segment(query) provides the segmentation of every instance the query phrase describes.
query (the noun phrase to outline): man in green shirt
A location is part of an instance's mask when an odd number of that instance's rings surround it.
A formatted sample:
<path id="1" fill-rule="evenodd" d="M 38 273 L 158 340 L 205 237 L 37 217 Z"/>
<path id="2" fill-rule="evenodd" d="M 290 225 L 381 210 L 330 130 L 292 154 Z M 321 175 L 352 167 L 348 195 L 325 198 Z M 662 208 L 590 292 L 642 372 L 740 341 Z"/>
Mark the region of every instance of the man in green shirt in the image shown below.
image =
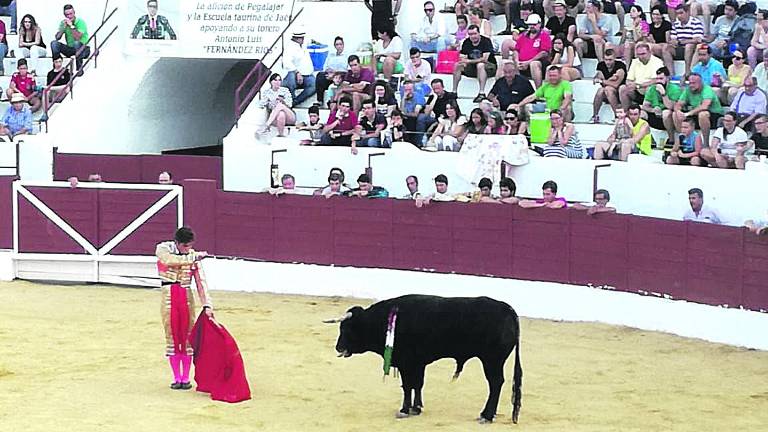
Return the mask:
<path id="1" fill-rule="evenodd" d="M 689 85 L 682 93 L 675 105 L 673 118 L 676 131 L 681 131 L 682 127 L 682 122 L 685 118 L 690 117 L 697 121 L 698 125 L 701 130 L 705 146 L 709 145 L 709 134 L 711 125 L 717 126 L 717 122 L 723 114 L 723 109 L 720 103 L 717 93 L 709 86 L 702 83 L 702 77 L 697 73 L 691 73 L 688 79 Z"/>
<path id="2" fill-rule="evenodd" d="M 666 130 L 669 137 L 674 136 L 674 123 L 672 119 L 672 115 L 675 105 L 682 93 L 680 86 L 674 83 L 670 82 L 670 72 L 665 66 L 656 70 L 656 83 L 648 87 L 645 94 L 642 109 L 651 128 L 661 130 Z"/>
<path id="3" fill-rule="evenodd" d="M 568 81 L 562 79 L 560 66 L 552 65 L 547 69 L 547 81 L 541 86 L 537 90 L 534 94 L 528 96 L 519 103 L 520 106 L 524 106 L 532 102 L 537 99 L 545 99 L 547 110 L 560 110 L 565 122 L 572 121 L 573 117 L 572 103 L 573 97 L 572 84 Z"/>
<path id="4" fill-rule="evenodd" d="M 81 47 L 87 44 L 89 37 L 86 24 L 82 19 L 76 17 L 74 7 L 70 4 L 66 4 L 63 9 L 64 16 L 65 18 L 61 21 L 54 39 L 51 43 L 52 56 L 55 57 L 59 55 L 63 57 L 70 57 L 77 54 L 76 62 L 78 70 L 78 75 L 82 74 L 81 68 L 82 64 L 82 59 L 87 58 L 90 54 L 90 47 L 86 46 L 78 53 Z M 58 42 L 64 34 L 66 43 Z"/>

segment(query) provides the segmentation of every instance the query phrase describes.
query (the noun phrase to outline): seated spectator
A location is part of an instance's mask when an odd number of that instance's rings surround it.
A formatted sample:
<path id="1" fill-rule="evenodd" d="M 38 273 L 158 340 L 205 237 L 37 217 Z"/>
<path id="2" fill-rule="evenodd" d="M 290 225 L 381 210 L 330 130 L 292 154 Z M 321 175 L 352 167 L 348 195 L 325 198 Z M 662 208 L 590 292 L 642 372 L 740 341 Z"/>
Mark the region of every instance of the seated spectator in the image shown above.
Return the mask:
<path id="1" fill-rule="evenodd" d="M 546 145 L 543 150 L 544 157 L 549 157 L 572 158 L 580 159 L 584 157 L 584 151 L 576 130 L 573 124 L 565 121 L 563 115 L 560 111 L 555 109 L 550 112 L 551 129 L 550 129 Z"/>
<path id="2" fill-rule="evenodd" d="M 727 78 L 727 74 L 722 64 L 717 60 L 711 57 L 711 50 L 709 46 L 702 44 L 700 48 L 697 52 L 699 61 L 692 67 L 692 72 L 701 75 L 703 84 L 715 87 L 720 87 Z"/>
<path id="3" fill-rule="evenodd" d="M 76 17 L 74 7 L 70 4 L 65 4 L 63 13 L 65 17 L 60 23 L 55 38 L 51 43 L 52 56 L 63 55 L 67 57 L 75 56 L 80 48 L 87 44 L 89 38 L 86 24 L 84 20 Z M 78 75 L 82 74 L 81 68 L 83 59 L 90 56 L 90 47 L 86 46 L 77 56 L 76 61 Z M 58 42 L 65 35 L 65 43 Z M 2 48 L 0 48 L 0 52 L 3 58 Z M 0 28 L 0 33 L 5 33 Z M 0 74 L 2 72 L 0 67 Z"/>
<path id="4" fill-rule="evenodd" d="M 708 39 L 711 55 L 717 59 L 722 60 L 728 57 L 730 53 L 728 47 L 730 39 L 730 31 L 736 19 L 739 6 L 737 0 L 726 0 L 724 4 L 724 14 L 716 19 L 712 28 Z"/>
<path id="5" fill-rule="evenodd" d="M 321 138 L 321 145 L 347 146 L 351 146 L 351 138 L 358 123 L 358 116 L 352 109 L 352 102 L 350 98 L 345 96 L 340 99 L 336 109 L 331 111 L 325 126 L 323 128 L 323 134 Z"/>
<path id="6" fill-rule="evenodd" d="M 551 16 L 545 9 L 542 0 L 507 0 L 506 22 L 506 26 L 504 31 L 498 34 L 503 35 L 508 35 L 512 34 L 512 26 L 517 27 L 526 27 L 522 24 L 526 22 L 527 17 L 531 14 L 535 14 L 540 17 Z"/>
<path id="7" fill-rule="evenodd" d="M 657 70 L 656 80 L 656 84 L 648 87 L 644 97 L 642 108 L 646 115 L 647 120 L 651 128 L 662 130 L 666 130 L 671 142 L 674 133 L 674 123 L 672 119 L 672 114 L 676 102 L 682 93 L 680 86 L 670 81 L 670 72 L 665 66 Z"/>
<path id="8" fill-rule="evenodd" d="M 281 178 L 281 185 L 276 188 L 268 188 L 267 192 L 273 195 L 291 194 L 296 193 L 295 186 L 295 179 L 293 175 L 289 174 L 284 174 Z"/>
<path id="9" fill-rule="evenodd" d="M 355 132 L 352 138 L 352 145 L 354 149 L 356 146 L 363 147 L 382 147 L 381 132 L 386 128 L 386 120 L 385 116 L 376 112 L 376 108 L 373 100 L 369 99 L 362 103 L 362 113 L 359 119 L 359 124 L 355 127 Z"/>
<path id="10" fill-rule="evenodd" d="M 337 172 L 331 172 L 328 177 L 328 185 L 320 191 L 319 195 L 323 196 L 326 198 L 330 198 L 334 196 L 338 196 L 345 192 L 349 191 L 349 188 L 343 185 L 343 179 L 342 175 Z"/>
<path id="11" fill-rule="evenodd" d="M 752 219 L 745 221 L 745 225 L 749 230 L 751 232 L 759 236 L 768 235 L 768 218 L 763 219 Z"/>
<path id="12" fill-rule="evenodd" d="M 6 111 L 2 119 L 2 125 L 0 125 L 0 135 L 4 135 L 12 139 L 19 135 L 29 134 L 33 134 L 32 121 L 32 114 L 27 105 L 27 101 L 22 93 L 14 93 L 11 98 L 11 104 Z"/>
<path id="13" fill-rule="evenodd" d="M 0 16 L 6 16 L 10 17 L 10 34 L 14 36 L 17 32 L 17 0 L 2 0 L 0 3 Z"/>
<path id="14" fill-rule="evenodd" d="M 746 131 L 753 131 L 753 121 L 760 115 L 766 114 L 766 96 L 764 92 L 757 88 L 757 82 L 753 77 L 748 77 L 744 83 L 744 87 L 736 94 L 730 107 L 730 110 L 736 113 L 738 117 L 738 126 Z"/>
<path id="15" fill-rule="evenodd" d="M 374 82 L 374 74 L 370 69 L 361 67 L 359 57 L 353 54 L 348 57 L 348 63 L 349 69 L 344 77 L 342 85 L 339 90 L 339 94 L 337 100 L 345 96 L 351 98 L 354 110 L 358 111 L 362 100 L 369 98 L 370 85 Z"/>
<path id="16" fill-rule="evenodd" d="M 623 55 L 626 62 L 630 64 L 635 55 L 635 47 L 637 43 L 645 42 L 649 44 L 649 51 L 652 53 L 650 46 L 652 39 L 650 35 L 650 27 L 645 18 L 644 12 L 641 6 L 637 4 L 633 4 L 629 8 L 631 20 L 624 28 L 620 44 L 620 47 L 623 51 Z"/>
<path id="17" fill-rule="evenodd" d="M 702 166 L 701 152 L 703 148 L 703 143 L 701 134 L 695 130 L 695 119 L 688 117 L 683 120 L 681 127 L 681 134 L 674 134 L 674 144 L 669 155 L 664 163 L 672 165 L 683 165 Z"/>
<path id="18" fill-rule="evenodd" d="M 747 50 L 748 59 L 750 67 L 754 70 L 757 66 L 758 62 L 762 56 L 763 61 L 766 61 L 766 51 L 768 51 L 768 10 L 762 9 L 758 10 L 756 15 L 757 19 L 757 25 L 754 31 L 749 48 Z"/>
<path id="19" fill-rule="evenodd" d="M 478 31 L 481 36 L 488 38 L 492 43 L 495 52 L 497 50 L 497 46 L 493 43 L 491 39 L 493 35 L 492 31 L 492 27 L 488 19 L 486 19 L 483 12 L 480 8 L 476 8 L 472 7 L 467 14 L 469 20 L 469 24 L 470 28 L 473 24 L 478 27 Z M 468 30 L 467 36 L 469 36 L 469 26 Z"/>
<path id="20" fill-rule="evenodd" d="M 427 147 L 441 151 L 459 151 L 463 140 L 465 127 L 467 121 L 465 117 L 461 116 L 456 101 L 449 101 L 445 107 L 445 114 L 439 117 L 437 121 L 437 125 L 432 134 L 428 142 Z"/>
<path id="21" fill-rule="evenodd" d="M 0 62 L 2 64 L 2 59 L 5 58 L 9 50 L 8 46 L 6 33 L 6 29 L 4 21 L 0 20 Z M 4 66 L 0 63 L 0 71 L 0 75 L 4 75 Z"/>
<path id="22" fill-rule="evenodd" d="M 400 60 L 403 50 L 403 43 L 400 37 L 392 26 L 384 26 L 378 33 L 378 39 L 374 47 L 373 60 L 370 67 L 375 68 L 374 72 L 382 74 L 387 81 L 391 79 L 393 74 L 401 74 L 405 70 Z"/>
<path id="23" fill-rule="evenodd" d="M 511 107 L 506 110 L 504 117 L 504 123 L 506 127 L 506 135 L 529 135 L 528 126 L 527 122 L 521 120 L 519 117 L 518 111 Z"/>
<path id="24" fill-rule="evenodd" d="M 704 205 L 703 192 L 700 188 L 693 188 L 688 191 L 690 208 L 683 216 L 683 221 L 690 221 L 715 224 L 722 224 L 721 219 L 718 213 L 714 208 Z"/>
<path id="25" fill-rule="evenodd" d="M 42 30 L 37 24 L 35 18 L 29 14 L 25 14 L 22 19 L 22 25 L 19 31 L 19 37 L 18 41 L 19 49 L 19 56 L 22 58 L 32 58 L 33 71 L 37 69 L 37 59 L 41 57 L 46 57 L 47 53 L 45 44 L 42 39 Z"/>
<path id="26" fill-rule="evenodd" d="M 526 97 L 520 104 L 524 106 L 532 102 L 537 99 L 544 99 L 546 102 L 546 106 L 551 112 L 556 110 L 564 116 L 564 121 L 569 121 L 573 119 L 573 112 L 572 108 L 573 94 L 571 83 L 562 79 L 560 67 L 555 65 L 548 67 L 547 76 L 547 81 L 537 89 L 535 93 Z"/>
<path id="27" fill-rule="evenodd" d="M 441 16 L 437 12 L 434 4 L 431 0 L 424 3 L 424 10 L 425 16 L 422 18 L 420 26 L 416 32 L 411 33 L 411 47 L 427 52 L 436 52 L 445 50 L 447 33 L 444 21 Z"/>
<path id="28" fill-rule="evenodd" d="M 377 81 L 371 86 L 371 97 L 374 101 L 377 112 L 378 113 L 383 115 L 388 118 L 397 107 L 397 101 L 389 84 L 384 81 Z M 368 69 L 364 69 L 369 71 Z"/>
<path id="29" fill-rule="evenodd" d="M 698 127 L 702 132 L 704 144 L 708 143 L 709 139 L 709 134 L 711 125 L 717 125 L 718 120 L 722 116 L 724 112 L 717 95 L 711 87 L 703 84 L 701 76 L 693 72 L 689 77 L 689 83 L 688 87 L 684 89 L 678 101 L 675 105 L 673 117 L 676 130 L 681 130 L 681 123 L 684 118 L 689 117 L 694 118 L 697 123 Z"/>
<path id="30" fill-rule="evenodd" d="M 514 109 L 518 109 L 520 102 L 535 92 L 529 80 L 518 73 L 518 69 L 515 62 L 505 62 L 502 67 L 503 75 L 502 79 L 497 79 L 487 97 L 492 101 L 493 106 L 503 111 L 508 109 L 511 105 Z"/>
<path id="31" fill-rule="evenodd" d="M 335 109 L 336 102 L 341 96 L 342 91 L 341 90 L 344 86 L 344 79 L 345 73 L 336 72 L 332 75 L 330 83 L 324 93 L 324 96 L 322 106 L 332 109 Z M 354 108 L 354 102 L 352 107 Z"/>
<path id="32" fill-rule="evenodd" d="M 407 199 L 411 199 L 415 200 L 421 197 L 421 193 L 419 191 L 419 185 L 417 176 L 413 175 L 406 176 L 406 185 L 409 191 L 407 195 L 402 198 Z"/>
<path id="33" fill-rule="evenodd" d="M 731 168 L 744 169 L 746 161 L 746 154 L 749 149 L 748 142 L 749 138 L 744 130 L 737 126 L 737 114 L 733 112 L 728 112 L 723 117 L 723 127 L 717 129 L 713 135 L 709 146 L 701 150 L 701 157 L 713 167 L 722 168 Z"/>
<path id="34" fill-rule="evenodd" d="M 88 175 L 87 181 L 91 183 L 99 183 L 103 182 L 102 177 L 99 173 L 92 173 Z M 79 184 L 79 180 L 77 176 L 73 176 L 66 179 L 69 183 L 71 188 L 77 188 Z"/>
<path id="35" fill-rule="evenodd" d="M 626 82 L 626 65 L 621 61 L 616 59 L 614 49 L 606 49 L 604 53 L 604 60 L 598 63 L 595 75 L 592 82 L 601 86 L 595 94 L 593 101 L 593 115 L 590 121 L 593 123 L 600 123 L 599 113 L 603 103 L 607 101 L 615 113 L 620 106 L 620 98 L 619 93 L 621 86 Z"/>
<path id="36" fill-rule="evenodd" d="M 611 35 L 609 33 L 611 27 L 610 22 L 610 18 L 602 13 L 602 6 L 599 0 L 588 0 L 586 3 L 586 19 L 583 27 L 579 31 L 578 36 L 573 42 L 581 58 L 596 58 L 602 62 L 606 38 Z"/>
<path id="37" fill-rule="evenodd" d="M 627 157 L 631 153 L 631 149 L 635 146 L 632 140 L 632 124 L 623 108 L 616 109 L 616 116 L 614 128 L 605 142 L 596 142 L 594 150 L 594 160 L 608 159 L 621 160 L 626 161 L 625 152 Z"/>
<path id="38" fill-rule="evenodd" d="M 462 43 L 467 36 L 468 20 L 467 16 L 462 14 L 456 15 L 457 27 L 456 32 L 452 35 L 451 42 L 447 49 L 452 50 L 456 50 L 460 49 Z"/>
<path id="39" fill-rule="evenodd" d="M 171 173 L 167 171 L 162 171 L 158 176 L 158 184 L 167 185 L 172 185 L 173 181 Z"/>
<path id="40" fill-rule="evenodd" d="M 484 36 L 480 35 L 477 25 L 471 25 L 468 30 L 468 36 L 462 44 L 460 59 L 455 65 L 453 73 L 453 93 L 457 92 L 458 86 L 461 79 L 462 75 L 478 79 L 479 83 L 479 92 L 473 101 L 476 103 L 481 101 L 485 96 L 485 86 L 488 76 L 495 76 L 497 65 L 491 40 Z"/>
<path id="41" fill-rule="evenodd" d="M 574 204 L 572 208 L 579 210 L 586 210 L 588 215 L 593 215 L 599 213 L 616 213 L 616 208 L 610 202 L 610 193 L 605 189 L 599 189 L 594 192 L 594 202 L 590 204 L 584 204 L 580 203 Z"/>
<path id="42" fill-rule="evenodd" d="M 756 156 L 768 156 L 768 117 L 764 114 L 757 117 L 754 122 L 755 131 L 752 135 L 750 141 L 750 146 L 754 149 Z"/>
<path id="43" fill-rule="evenodd" d="M 470 114 L 470 118 L 465 127 L 466 133 L 471 134 L 484 134 L 487 126 L 487 119 L 485 114 L 481 108 L 474 108 Z"/>
<path id="44" fill-rule="evenodd" d="M 659 6 L 654 6 L 651 10 L 651 22 L 649 30 L 650 36 L 649 42 L 651 42 L 651 51 L 653 55 L 663 60 L 665 66 L 670 72 L 674 72 L 673 53 L 674 50 L 670 44 L 671 40 L 672 24 L 664 18 L 664 10 Z"/>
<path id="45" fill-rule="evenodd" d="M 292 97 L 288 88 L 281 86 L 282 82 L 280 74 L 275 73 L 270 76 L 270 87 L 262 90 L 261 95 L 260 106 L 267 109 L 268 117 L 265 126 L 259 133 L 264 133 L 268 132 L 271 126 L 276 126 L 280 137 L 286 136 L 285 131 L 286 125 L 292 125 L 295 121 L 295 114 L 290 107 L 292 104 Z"/>
<path id="46" fill-rule="evenodd" d="M 300 141 L 300 145 L 315 145 L 319 144 L 323 133 L 322 131 L 324 124 L 320 123 L 319 106 L 314 105 L 308 109 L 309 124 L 302 122 L 297 124 L 297 131 L 307 132 L 308 136 Z"/>
<path id="47" fill-rule="evenodd" d="M 434 122 L 434 119 L 426 114 L 422 111 L 426 103 L 424 96 L 415 90 L 414 83 L 408 80 L 403 83 L 403 93 L 400 105 L 400 110 L 403 116 L 405 126 L 410 135 L 406 137 L 406 140 L 421 148 L 424 138 L 424 134 L 430 124 Z"/>
<path id="48" fill-rule="evenodd" d="M 575 16 L 585 11 L 585 0 L 543 0 L 543 8 L 546 12 L 546 16 L 552 16 L 556 14 L 555 6 L 560 5 L 564 5 L 566 13 L 570 16 Z"/>
<path id="49" fill-rule="evenodd" d="M 639 105 L 634 104 L 626 111 L 622 108 L 617 109 L 614 129 L 606 142 L 597 142 L 595 148 L 595 159 L 609 159 L 626 161 L 629 154 L 639 153 L 647 155 L 651 153 L 652 138 L 650 134 L 650 127 L 647 121 L 641 115 L 641 109 Z"/>
<path id="50" fill-rule="evenodd" d="M 766 49 L 764 53 L 762 62 L 756 66 L 752 75 L 757 81 L 758 88 L 763 89 L 768 89 L 768 49 Z"/>
<path id="51" fill-rule="evenodd" d="M 729 67 L 727 73 L 727 80 L 722 83 L 720 95 L 721 100 L 725 103 L 730 104 L 741 88 L 744 87 L 747 79 L 752 77 L 752 70 L 749 65 L 744 62 L 745 58 L 743 52 L 736 50 L 731 58 L 733 63 Z"/>
<path id="52" fill-rule="evenodd" d="M 395 109 L 389 118 L 389 122 L 385 131 L 385 138 L 384 147 L 390 148 L 393 142 L 401 142 L 405 141 L 405 128 L 402 114 L 399 109 Z"/>
<path id="53" fill-rule="evenodd" d="M 506 135 L 506 127 L 503 119 L 499 111 L 494 110 L 486 115 L 487 125 L 485 131 L 486 134 Z"/>
<path id="54" fill-rule="evenodd" d="M 499 181 L 500 193 L 499 202 L 509 204 L 517 204 L 521 201 L 515 196 L 516 192 L 516 185 L 513 179 L 508 177 L 504 177 Z"/>
<path id="55" fill-rule="evenodd" d="M 283 67 L 286 72 L 284 85 L 288 88 L 292 97 L 294 106 L 299 105 L 316 93 L 315 83 L 314 68 L 309 52 L 304 44 L 305 31 L 300 28 L 293 31 L 291 39 L 285 43 L 283 55 Z M 296 90 L 300 88 L 302 91 L 297 97 Z"/>
<path id="56" fill-rule="evenodd" d="M 344 52 L 345 46 L 342 36 L 336 36 L 334 40 L 334 52 L 330 52 L 326 58 L 323 66 L 323 70 L 316 75 L 316 91 L 317 101 L 324 105 L 325 99 L 325 93 L 331 84 L 333 77 L 337 74 L 346 74 L 348 67 L 348 55 Z"/>
<path id="57" fill-rule="evenodd" d="M 620 97 L 622 105 L 626 110 L 633 103 L 641 104 L 648 87 L 656 84 L 657 71 L 664 66 L 663 62 L 659 58 L 652 56 L 648 43 L 638 43 L 635 48 L 635 53 L 637 57 L 632 62 L 627 73 L 627 81 L 620 89 Z"/>
<path id="58" fill-rule="evenodd" d="M 512 51 L 512 60 L 517 62 L 519 70 L 526 76 L 533 79 L 537 87 L 541 85 L 543 74 L 550 62 L 550 50 L 552 47 L 552 40 L 550 34 L 542 29 L 541 18 L 537 15 L 533 14 L 526 19 L 527 30 L 518 36 L 517 39 L 511 38 L 505 40 L 501 47 L 502 57 L 506 59 L 510 57 L 510 51 Z"/>
<path id="59" fill-rule="evenodd" d="M 389 195 L 388 191 L 382 187 L 373 185 L 370 178 L 367 174 L 362 174 L 357 178 L 358 187 L 344 193 L 345 196 L 356 197 L 364 197 L 372 199 L 377 198 L 387 198 Z"/>
<path id="60" fill-rule="evenodd" d="M 427 96 L 426 105 L 424 109 L 424 113 L 438 119 L 446 115 L 446 106 L 452 101 L 458 117 L 462 115 L 457 103 L 458 98 L 456 93 L 445 91 L 444 84 L 441 78 L 436 78 L 431 81 L 432 92 Z"/>
<path id="61" fill-rule="evenodd" d="M 22 93 L 31 106 L 31 110 L 33 113 L 38 111 L 41 107 L 42 102 L 39 94 L 36 90 L 37 85 L 34 76 L 28 73 L 28 67 L 26 59 L 18 59 L 17 67 L 17 71 L 12 75 L 9 86 L 6 92 L 7 97 L 11 99 L 13 94 L 18 93 Z"/>
<path id="62" fill-rule="evenodd" d="M 550 35 L 556 35 L 563 34 L 569 42 L 573 43 L 576 37 L 577 29 L 575 18 L 567 14 L 567 8 L 564 1 L 556 1 L 552 7 L 553 9 L 554 15 L 548 14 L 549 18 L 546 23 L 546 28 L 549 32 Z"/>
<path id="63" fill-rule="evenodd" d="M 577 53 L 574 48 L 562 34 L 555 37 L 552 43 L 552 49 L 550 53 L 551 61 L 552 65 L 558 65 L 561 67 L 563 78 L 568 81 L 574 81 L 582 78 L 581 67 L 581 61 Z"/>
<path id="64" fill-rule="evenodd" d="M 704 27 L 702 21 L 695 17 L 691 16 L 690 5 L 682 3 L 675 8 L 678 19 L 674 22 L 671 34 L 670 44 L 674 50 L 674 58 L 685 60 L 685 73 L 690 74 L 698 46 L 704 40 Z"/>
<path id="65" fill-rule="evenodd" d="M 542 198 L 535 200 L 523 200 L 519 202 L 520 207 L 525 208 L 538 208 L 542 207 L 554 209 L 563 208 L 567 208 L 567 202 L 565 198 L 561 197 L 557 197 L 557 193 L 558 187 L 556 182 L 549 180 L 544 183 L 542 187 Z"/>
<path id="66" fill-rule="evenodd" d="M 426 97 L 431 92 L 430 83 L 432 70 L 429 62 L 425 61 L 421 58 L 421 51 L 417 48 L 410 48 L 410 61 L 405 64 L 405 78 L 414 82 L 416 90 Z"/>
<path id="67" fill-rule="evenodd" d="M 54 103 L 61 102 L 69 92 L 69 88 L 68 85 L 71 79 L 71 75 L 68 69 L 63 69 L 63 61 L 61 56 L 53 57 L 53 69 L 47 73 L 47 77 L 46 86 L 52 86 L 47 94 L 42 95 L 48 98 L 48 100 L 44 102 L 46 107 L 50 107 Z M 62 76 L 58 76 L 60 72 Z"/>

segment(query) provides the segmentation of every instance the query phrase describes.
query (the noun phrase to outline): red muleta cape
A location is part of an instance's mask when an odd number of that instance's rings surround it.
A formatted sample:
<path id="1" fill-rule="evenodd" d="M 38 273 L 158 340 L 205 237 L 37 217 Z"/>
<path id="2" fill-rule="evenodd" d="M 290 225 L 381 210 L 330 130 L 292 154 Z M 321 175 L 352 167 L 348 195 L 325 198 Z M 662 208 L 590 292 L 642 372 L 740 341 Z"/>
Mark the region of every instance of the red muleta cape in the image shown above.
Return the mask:
<path id="1" fill-rule="evenodd" d="M 195 380 L 197 384 L 197 391 L 210 393 L 212 399 L 232 403 L 249 400 L 251 396 L 242 359 L 236 341 L 223 326 L 210 319 L 202 312 L 198 317 L 190 335 L 190 342 L 194 350 Z"/>

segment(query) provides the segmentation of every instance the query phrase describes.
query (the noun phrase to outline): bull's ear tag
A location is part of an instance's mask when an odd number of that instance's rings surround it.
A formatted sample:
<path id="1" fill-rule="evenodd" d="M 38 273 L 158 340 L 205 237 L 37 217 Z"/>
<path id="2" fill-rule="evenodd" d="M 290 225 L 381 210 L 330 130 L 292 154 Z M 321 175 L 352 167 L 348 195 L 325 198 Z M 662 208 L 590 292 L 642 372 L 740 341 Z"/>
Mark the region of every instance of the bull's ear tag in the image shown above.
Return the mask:
<path id="1" fill-rule="evenodd" d="M 395 306 L 391 308 L 388 316 L 387 325 L 387 329 L 385 341 L 384 360 L 383 369 L 385 377 L 389 375 L 391 364 L 394 345 L 395 331 L 398 308 L 399 307 Z"/>

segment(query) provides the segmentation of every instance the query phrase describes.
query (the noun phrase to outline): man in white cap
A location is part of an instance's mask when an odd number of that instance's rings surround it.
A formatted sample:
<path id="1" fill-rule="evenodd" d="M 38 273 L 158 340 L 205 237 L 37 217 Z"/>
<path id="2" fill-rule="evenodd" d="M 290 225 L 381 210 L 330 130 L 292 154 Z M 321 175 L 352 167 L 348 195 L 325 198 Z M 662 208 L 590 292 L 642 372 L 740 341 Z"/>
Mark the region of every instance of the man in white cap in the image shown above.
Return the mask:
<path id="1" fill-rule="evenodd" d="M 314 68 L 309 52 L 304 45 L 305 32 L 300 26 L 293 31 L 291 40 L 286 42 L 283 54 L 283 66 L 286 72 L 283 85 L 288 88 L 293 99 L 293 106 L 297 106 L 316 93 L 315 83 Z M 295 93 L 297 88 L 301 88 L 304 90 L 297 96 Z"/>
<path id="2" fill-rule="evenodd" d="M 13 93 L 11 100 L 11 105 L 7 110 L 2 119 L 2 123 L 0 126 L 0 135 L 5 135 L 12 139 L 18 135 L 28 134 L 32 134 L 32 114 L 27 105 L 27 101 L 22 93 Z"/>
<path id="3" fill-rule="evenodd" d="M 549 64 L 549 54 L 552 44 L 552 40 L 550 35 L 547 30 L 542 30 L 542 21 L 540 16 L 536 14 L 530 14 L 526 20 L 528 30 L 520 35 L 517 40 L 511 39 L 505 40 L 502 46 L 502 57 L 507 59 L 510 55 L 510 51 L 512 51 L 512 60 L 516 60 L 521 74 L 532 79 L 538 88 L 542 84 L 543 76 L 543 72 Z"/>

